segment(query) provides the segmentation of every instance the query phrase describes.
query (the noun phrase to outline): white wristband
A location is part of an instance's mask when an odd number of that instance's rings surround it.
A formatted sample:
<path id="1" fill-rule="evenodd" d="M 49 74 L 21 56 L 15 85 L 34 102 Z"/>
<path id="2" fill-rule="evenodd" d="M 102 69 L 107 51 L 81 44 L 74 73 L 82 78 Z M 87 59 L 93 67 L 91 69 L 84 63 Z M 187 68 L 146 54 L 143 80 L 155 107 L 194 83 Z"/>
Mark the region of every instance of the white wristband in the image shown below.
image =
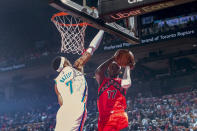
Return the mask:
<path id="1" fill-rule="evenodd" d="M 89 46 L 90 47 L 94 48 L 95 51 L 98 47 L 102 39 L 104 32 L 103 30 L 100 30 L 91 42 Z"/>

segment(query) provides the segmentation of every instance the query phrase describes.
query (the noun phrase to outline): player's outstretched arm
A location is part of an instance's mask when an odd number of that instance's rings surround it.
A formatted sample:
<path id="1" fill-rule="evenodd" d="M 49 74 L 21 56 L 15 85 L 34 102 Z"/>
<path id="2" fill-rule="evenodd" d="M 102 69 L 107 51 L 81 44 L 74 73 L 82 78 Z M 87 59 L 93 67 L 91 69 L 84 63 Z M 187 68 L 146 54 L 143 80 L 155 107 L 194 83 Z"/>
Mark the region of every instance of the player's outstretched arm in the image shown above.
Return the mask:
<path id="1" fill-rule="evenodd" d="M 86 51 L 82 56 L 75 61 L 74 66 L 75 68 L 81 72 L 83 72 L 83 67 L 88 60 L 90 59 L 91 55 L 91 54 Z"/>
<path id="2" fill-rule="evenodd" d="M 57 94 L 58 100 L 59 105 L 62 106 L 63 102 L 62 98 L 60 94 L 57 89 L 57 85 L 55 83 L 55 86 L 54 86 L 56 94 Z"/>
<path id="3" fill-rule="evenodd" d="M 82 72 L 83 68 L 83 67 L 87 61 L 88 61 L 93 54 L 96 49 L 97 49 L 100 44 L 103 37 L 104 31 L 102 30 L 100 30 L 91 42 L 88 49 L 86 51 L 80 58 L 75 61 L 74 66 L 75 68 Z"/>
<path id="4" fill-rule="evenodd" d="M 129 88 L 131 86 L 131 82 L 130 71 L 130 66 L 126 66 L 125 69 L 123 77 L 121 83 L 121 87 L 125 88 Z"/>
<path id="5" fill-rule="evenodd" d="M 95 72 L 95 76 L 98 83 L 100 85 L 103 80 L 105 77 L 105 72 L 110 64 L 116 59 L 113 57 L 107 60 L 98 67 Z"/>

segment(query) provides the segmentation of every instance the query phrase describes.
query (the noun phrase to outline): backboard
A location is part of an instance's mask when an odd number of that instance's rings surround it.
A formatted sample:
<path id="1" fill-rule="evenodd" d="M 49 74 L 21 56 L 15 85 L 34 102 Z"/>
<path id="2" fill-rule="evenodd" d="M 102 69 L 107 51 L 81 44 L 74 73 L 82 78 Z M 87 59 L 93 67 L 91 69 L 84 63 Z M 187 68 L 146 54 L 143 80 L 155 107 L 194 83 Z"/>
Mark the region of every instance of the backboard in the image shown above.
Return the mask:
<path id="1" fill-rule="evenodd" d="M 69 13 L 71 15 L 81 19 L 82 20 L 90 24 L 94 27 L 98 29 L 103 29 L 104 31 L 117 36 L 121 38 L 129 43 L 133 44 L 137 44 L 140 42 L 139 38 L 136 37 L 133 31 L 117 22 L 105 22 L 103 19 L 99 18 L 98 11 L 97 9 L 88 7 L 88 6 L 77 3 L 76 0 L 75 1 L 69 0 L 51 0 L 49 3 L 51 6 L 61 11 Z M 80 1 L 82 0 L 78 0 Z"/>
<path id="2" fill-rule="evenodd" d="M 195 1 L 197 0 L 99 0 L 98 6 L 99 16 L 101 18 L 106 22 L 112 22 L 129 17 L 134 16 L 145 14 L 159 10 L 183 4 Z"/>

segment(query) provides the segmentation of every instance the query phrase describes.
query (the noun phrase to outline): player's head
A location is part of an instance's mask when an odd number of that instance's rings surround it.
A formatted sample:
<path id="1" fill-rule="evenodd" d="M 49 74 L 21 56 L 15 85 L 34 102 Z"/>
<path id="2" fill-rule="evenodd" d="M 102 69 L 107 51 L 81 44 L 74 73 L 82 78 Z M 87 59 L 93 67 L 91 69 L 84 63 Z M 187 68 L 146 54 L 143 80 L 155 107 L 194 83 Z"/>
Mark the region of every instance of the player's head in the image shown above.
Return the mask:
<path id="1" fill-rule="evenodd" d="M 114 60 L 108 67 L 108 74 L 111 78 L 115 78 L 119 75 L 121 68 Z"/>
<path id="2" fill-rule="evenodd" d="M 68 59 L 64 58 L 66 57 L 59 56 L 57 57 L 53 60 L 52 65 L 53 69 L 58 72 L 61 72 L 64 67 L 68 66 L 72 66 Z"/>

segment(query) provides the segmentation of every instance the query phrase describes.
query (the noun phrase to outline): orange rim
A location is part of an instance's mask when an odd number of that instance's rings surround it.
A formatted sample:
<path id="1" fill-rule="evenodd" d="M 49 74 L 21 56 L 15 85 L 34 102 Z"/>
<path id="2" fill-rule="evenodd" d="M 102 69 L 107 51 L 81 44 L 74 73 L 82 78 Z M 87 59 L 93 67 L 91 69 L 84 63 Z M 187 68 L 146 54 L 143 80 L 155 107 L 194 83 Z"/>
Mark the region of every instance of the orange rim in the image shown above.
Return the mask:
<path id="1" fill-rule="evenodd" d="M 51 19 L 53 22 L 62 26 L 88 26 L 86 25 L 92 26 L 88 23 L 84 22 L 76 24 L 67 24 L 61 23 L 55 20 L 56 17 L 60 16 L 64 16 L 71 15 L 65 12 L 60 12 L 55 14 L 54 14 Z"/>

